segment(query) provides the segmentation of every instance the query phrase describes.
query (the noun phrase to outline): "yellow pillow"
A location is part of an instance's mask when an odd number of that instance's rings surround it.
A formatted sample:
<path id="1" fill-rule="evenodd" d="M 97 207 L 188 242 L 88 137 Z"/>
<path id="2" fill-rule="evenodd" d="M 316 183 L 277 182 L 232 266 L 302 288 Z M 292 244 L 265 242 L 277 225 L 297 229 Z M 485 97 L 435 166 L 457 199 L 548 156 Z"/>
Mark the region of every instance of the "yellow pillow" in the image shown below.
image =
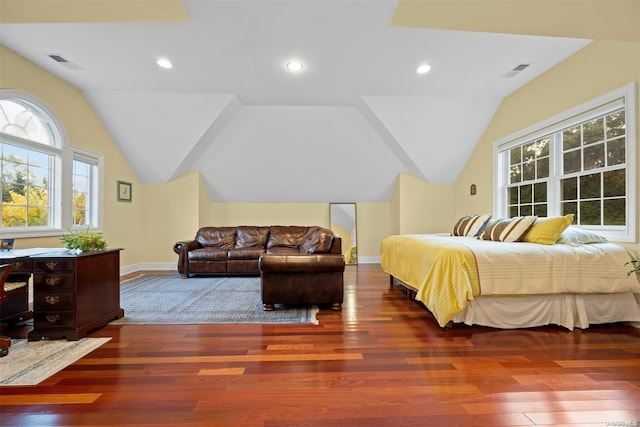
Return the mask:
<path id="1" fill-rule="evenodd" d="M 574 217 L 573 213 L 563 216 L 542 218 L 538 218 L 531 228 L 527 232 L 521 241 L 551 245 L 556 243 L 563 231 L 573 222 Z"/>

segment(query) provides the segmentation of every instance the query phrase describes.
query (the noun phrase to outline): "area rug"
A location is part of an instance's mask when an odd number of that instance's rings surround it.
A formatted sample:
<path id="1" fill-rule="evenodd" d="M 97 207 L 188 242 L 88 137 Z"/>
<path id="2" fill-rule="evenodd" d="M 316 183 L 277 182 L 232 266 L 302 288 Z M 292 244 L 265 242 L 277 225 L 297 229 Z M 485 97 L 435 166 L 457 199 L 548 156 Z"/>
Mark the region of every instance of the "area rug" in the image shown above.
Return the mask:
<path id="1" fill-rule="evenodd" d="M 112 338 L 84 338 L 77 341 L 55 340 L 45 340 L 29 342 L 25 339 L 13 339 L 8 356 L 0 358 L 0 385 L 22 386 L 27 385 L 35 385 L 68 366 L 102 345 Z"/>
<path id="2" fill-rule="evenodd" d="M 260 278 L 252 277 L 194 277 L 183 279 L 177 275 L 145 275 L 121 283 L 121 305 L 126 315 L 110 324 L 286 324 L 317 323 L 316 317 L 317 307 L 305 306 L 278 306 L 272 311 L 264 311 L 261 299 L 261 285 Z"/>

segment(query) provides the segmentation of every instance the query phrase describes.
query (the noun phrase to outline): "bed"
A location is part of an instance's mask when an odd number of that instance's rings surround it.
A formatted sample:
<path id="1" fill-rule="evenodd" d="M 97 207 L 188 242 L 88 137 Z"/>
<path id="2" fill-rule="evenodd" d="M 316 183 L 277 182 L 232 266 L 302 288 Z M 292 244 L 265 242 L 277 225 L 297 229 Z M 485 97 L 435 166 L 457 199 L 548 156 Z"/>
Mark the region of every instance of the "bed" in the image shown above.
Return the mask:
<path id="1" fill-rule="evenodd" d="M 566 226 L 546 243 L 522 241 L 522 237 L 512 241 L 484 239 L 477 229 L 462 235 L 438 234 L 414 234 L 390 236 L 383 241 L 381 247 L 381 265 L 383 270 L 390 275 L 392 283 L 405 286 L 433 315 L 441 327 L 458 323 L 508 329 L 556 324 L 571 330 L 575 328 L 588 328 L 590 324 L 626 322 L 640 328 L 640 284 L 635 274 L 626 274 L 632 268 L 627 264 L 633 257 L 625 248 L 585 231 Z"/>

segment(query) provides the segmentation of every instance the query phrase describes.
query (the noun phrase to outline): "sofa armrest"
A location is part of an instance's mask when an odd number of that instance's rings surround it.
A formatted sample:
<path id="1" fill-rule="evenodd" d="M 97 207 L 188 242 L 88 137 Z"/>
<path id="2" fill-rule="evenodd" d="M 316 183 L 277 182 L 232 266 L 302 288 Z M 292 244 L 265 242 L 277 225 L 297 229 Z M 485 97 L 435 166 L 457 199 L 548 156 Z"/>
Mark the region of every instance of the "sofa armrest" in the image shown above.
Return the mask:
<path id="1" fill-rule="evenodd" d="M 272 255 L 268 254 L 260 256 L 259 265 L 261 273 L 281 273 L 285 274 L 294 273 L 315 273 L 338 272 L 343 272 L 345 268 L 345 261 L 344 256 L 332 254 L 306 255 Z"/>
<path id="2" fill-rule="evenodd" d="M 195 249 L 202 247 L 196 240 L 190 240 L 188 241 L 176 242 L 173 247 L 173 251 L 179 256 L 177 265 L 178 273 L 182 275 L 183 278 L 188 277 L 189 272 L 188 263 L 188 252 Z"/>

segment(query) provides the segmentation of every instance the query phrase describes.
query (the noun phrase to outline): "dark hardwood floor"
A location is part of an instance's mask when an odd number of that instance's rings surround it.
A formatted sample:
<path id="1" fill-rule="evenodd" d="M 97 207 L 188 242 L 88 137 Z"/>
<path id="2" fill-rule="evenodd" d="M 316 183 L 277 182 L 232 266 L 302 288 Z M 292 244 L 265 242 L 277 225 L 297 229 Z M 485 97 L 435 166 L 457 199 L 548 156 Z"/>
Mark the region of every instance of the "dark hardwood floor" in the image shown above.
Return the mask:
<path id="1" fill-rule="evenodd" d="M 462 326 L 442 330 L 427 312 L 397 289 L 389 289 L 389 280 L 377 264 L 349 267 L 345 275 L 345 301 L 342 313 L 323 308 L 318 315 L 319 325 L 216 325 L 108 326 L 89 334 L 94 337 L 113 337 L 111 341 L 35 387 L 0 387 L 0 426 L 214 426 L 245 427 L 306 426 L 310 427 L 375 426 L 403 427 L 410 426 L 640 426 L 640 329 L 619 325 L 596 326 L 572 332 L 556 326 L 523 330 L 502 330 Z M 23 328 L 13 329 L 14 338 L 26 334 Z"/>

